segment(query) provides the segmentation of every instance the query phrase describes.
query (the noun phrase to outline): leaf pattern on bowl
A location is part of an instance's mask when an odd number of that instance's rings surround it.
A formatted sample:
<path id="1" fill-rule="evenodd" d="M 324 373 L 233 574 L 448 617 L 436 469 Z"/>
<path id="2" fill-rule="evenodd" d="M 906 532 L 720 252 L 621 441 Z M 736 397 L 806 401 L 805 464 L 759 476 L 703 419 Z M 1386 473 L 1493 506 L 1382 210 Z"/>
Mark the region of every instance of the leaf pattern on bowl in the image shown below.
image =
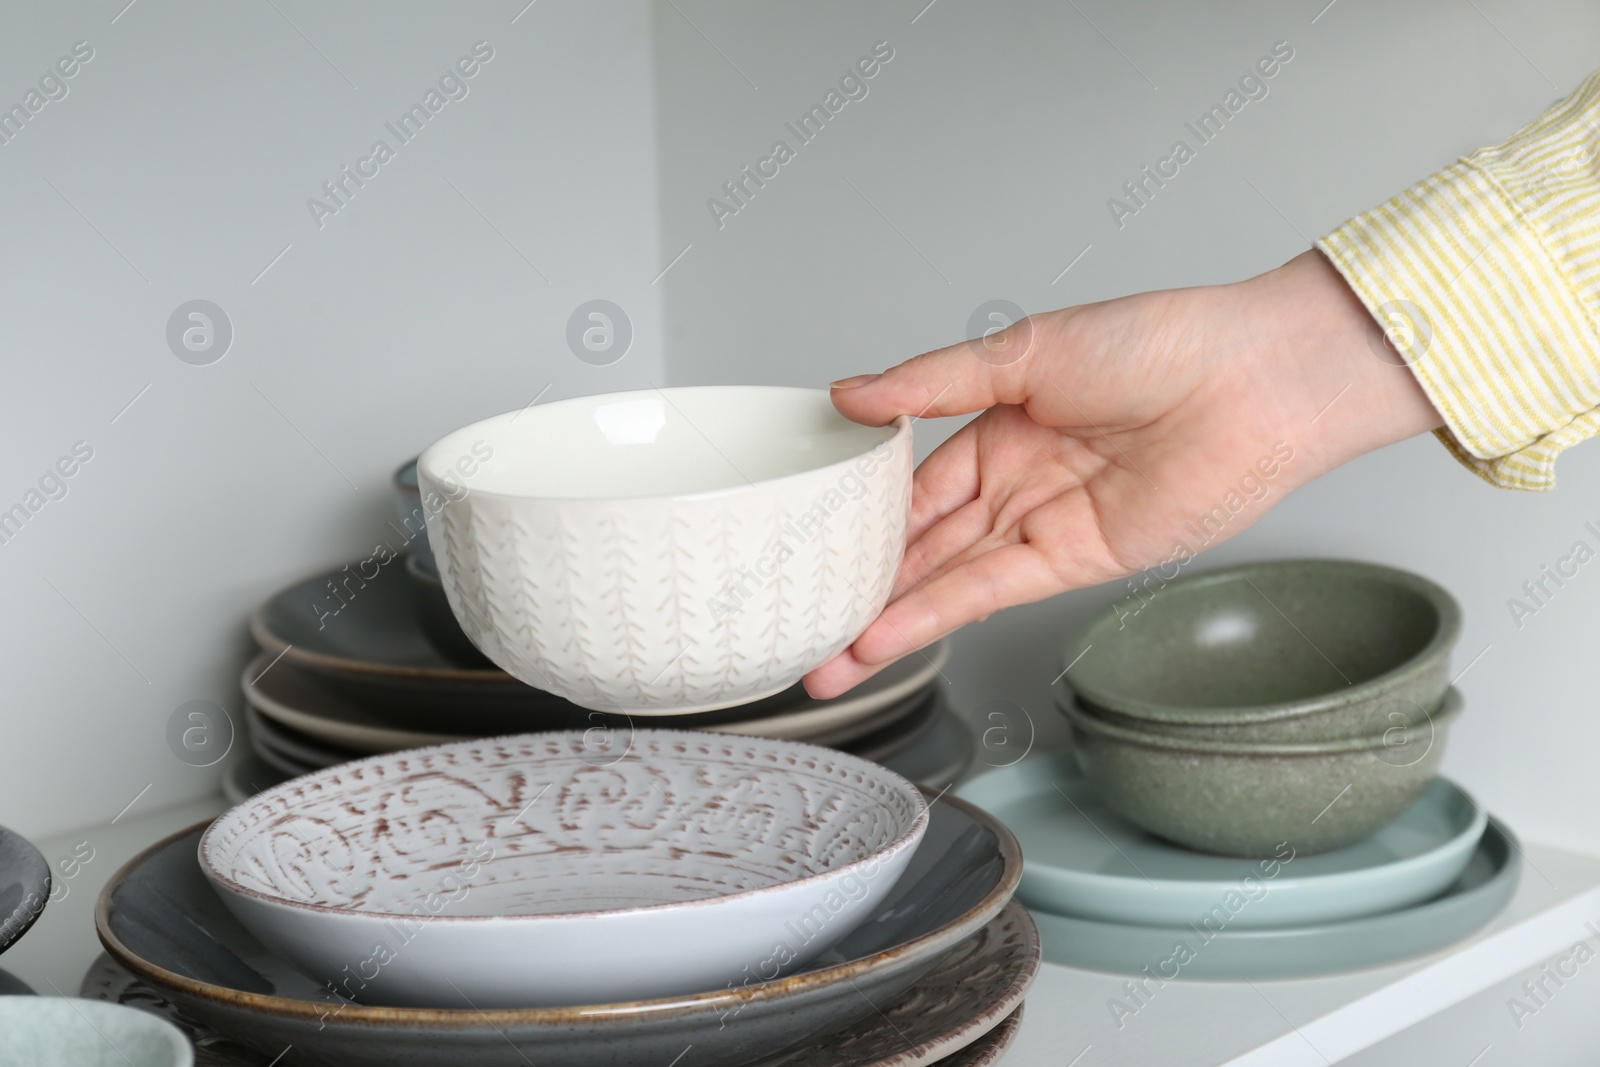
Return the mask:
<path id="1" fill-rule="evenodd" d="M 889 443 L 857 497 L 841 491 L 839 470 L 809 471 L 798 486 L 788 479 L 753 484 L 721 498 L 545 501 L 466 492 L 428 516 L 430 538 L 451 609 L 474 644 L 501 668 L 528 684 L 594 709 L 632 711 L 729 705 L 776 692 L 848 645 L 884 607 L 903 554 L 910 507 L 912 444 L 908 434 Z"/>

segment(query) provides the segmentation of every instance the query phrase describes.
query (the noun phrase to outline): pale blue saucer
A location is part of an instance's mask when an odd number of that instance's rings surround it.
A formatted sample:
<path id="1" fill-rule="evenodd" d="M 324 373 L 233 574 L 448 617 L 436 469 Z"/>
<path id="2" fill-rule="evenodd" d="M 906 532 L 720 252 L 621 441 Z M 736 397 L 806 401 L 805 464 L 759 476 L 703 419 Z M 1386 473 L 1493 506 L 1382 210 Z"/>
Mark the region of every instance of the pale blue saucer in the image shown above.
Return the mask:
<path id="1" fill-rule="evenodd" d="M 956 789 L 956 794 L 986 809 L 1010 828 L 1024 848 L 1024 871 L 1016 895 L 1032 908 L 1063 915 L 1131 925 L 1266 929 L 1336 922 L 1400 909 L 1437 896 L 1460 877 L 1483 835 L 1488 818 L 1460 788 L 1438 777 L 1400 818 L 1363 841 L 1332 852 L 1300 856 L 1286 843 L 1275 858 L 1244 859 L 1193 852 L 1143 832 L 1104 807 L 1087 785 L 1069 753 L 1051 753 L 981 776 Z"/>

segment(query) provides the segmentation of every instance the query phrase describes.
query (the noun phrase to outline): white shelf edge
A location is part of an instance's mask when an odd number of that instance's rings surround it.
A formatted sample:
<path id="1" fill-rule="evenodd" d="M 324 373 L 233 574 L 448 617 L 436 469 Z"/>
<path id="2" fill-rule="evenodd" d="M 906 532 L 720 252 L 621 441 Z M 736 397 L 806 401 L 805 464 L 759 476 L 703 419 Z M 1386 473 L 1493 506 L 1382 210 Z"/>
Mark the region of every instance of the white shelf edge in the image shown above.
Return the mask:
<path id="1" fill-rule="evenodd" d="M 1600 886 L 1594 886 L 1551 907 L 1501 929 L 1386 986 L 1359 997 L 1341 1007 L 1228 1061 L 1225 1067 L 1327 1067 L 1423 1021 L 1521 971 L 1530 969 L 1592 935 L 1585 924 L 1593 920 L 1600 902 Z"/>

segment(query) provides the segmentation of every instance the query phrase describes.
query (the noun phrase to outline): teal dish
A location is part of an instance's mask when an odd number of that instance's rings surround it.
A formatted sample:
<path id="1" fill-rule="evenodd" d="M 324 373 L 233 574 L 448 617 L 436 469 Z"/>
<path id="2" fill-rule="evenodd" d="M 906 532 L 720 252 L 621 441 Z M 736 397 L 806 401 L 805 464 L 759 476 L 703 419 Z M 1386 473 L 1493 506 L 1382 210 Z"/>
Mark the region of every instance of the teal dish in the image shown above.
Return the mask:
<path id="1" fill-rule="evenodd" d="M 1439 711 L 1416 725 L 1398 727 L 1371 737 L 1314 744 L 1253 744 L 1176 738 L 1119 728 L 1072 708 L 1063 709 L 1072 728 L 1076 756 L 1088 784 L 1110 808 L 1143 829 L 1184 847 L 1230 856 L 1273 857 L 1286 847 L 1303 856 L 1349 846 L 1391 823 L 1415 803 L 1434 776 L 1442 756 L 1447 731 L 1462 710 L 1461 696 L 1452 688 Z"/>
<path id="2" fill-rule="evenodd" d="M 1064 966 L 1116 973 L 1153 975 L 1156 982 L 1175 980 L 1261 981 L 1300 978 L 1377 967 L 1444 949 L 1478 930 L 1499 914 L 1514 894 L 1521 873 L 1520 850 L 1509 830 L 1492 817 L 1469 864 L 1452 886 L 1432 900 L 1400 910 L 1342 922 L 1273 929 L 1203 929 L 1192 926 L 1163 927 L 1120 924 L 1034 912 L 1048 962 Z"/>
<path id="3" fill-rule="evenodd" d="M 1314 559 L 1257 563 L 1161 582 L 1158 571 L 1135 596 L 1111 605 L 1066 643 L 1066 684 L 1089 709 L 1140 720 L 1142 726 L 1201 739 L 1306 742 L 1354 738 L 1382 732 L 1394 724 L 1393 715 L 1432 714 L 1449 684 L 1449 655 L 1460 634 L 1461 614 L 1456 600 L 1438 584 L 1406 571 L 1364 562 Z"/>
<path id="4" fill-rule="evenodd" d="M 31 1067 L 192 1067 L 195 1055 L 189 1041 L 177 1027 L 153 1014 L 124 1006 L 63 997 L 10 996 L 0 998 L 0 1064 L 25 1064 Z"/>
<path id="5" fill-rule="evenodd" d="M 1138 829 L 1107 808 L 1087 784 L 1070 753 L 1056 753 L 985 774 L 956 789 L 956 794 L 988 811 L 1011 829 L 1024 849 L 1024 869 L 1016 894 L 1029 907 L 1061 915 L 1143 926 L 1224 926 L 1234 930 L 1280 928 L 1339 921 L 1407 907 L 1436 896 L 1457 880 L 1476 851 L 1488 818 L 1467 794 L 1446 779 L 1436 778 L 1397 820 L 1358 843 L 1318 855 L 1301 855 L 1289 847 L 1265 859 L 1244 860 L 1184 850 Z"/>

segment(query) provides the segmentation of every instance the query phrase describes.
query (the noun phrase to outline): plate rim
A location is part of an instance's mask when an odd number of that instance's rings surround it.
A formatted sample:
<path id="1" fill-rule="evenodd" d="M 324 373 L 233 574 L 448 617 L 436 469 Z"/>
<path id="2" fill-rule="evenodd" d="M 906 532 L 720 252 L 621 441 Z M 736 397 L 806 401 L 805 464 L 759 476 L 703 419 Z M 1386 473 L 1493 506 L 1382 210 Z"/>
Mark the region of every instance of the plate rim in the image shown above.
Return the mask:
<path id="1" fill-rule="evenodd" d="M 1348 935 L 1352 927 L 1415 922 L 1419 915 L 1425 920 L 1431 915 L 1475 908 L 1479 903 L 1498 900 L 1493 911 L 1448 939 L 1419 951 L 1383 952 L 1367 956 L 1359 962 L 1343 962 L 1330 966 L 1270 968 L 1254 977 L 1260 980 L 1284 980 L 1350 973 L 1431 955 L 1480 931 L 1503 911 L 1514 895 L 1521 878 L 1523 863 L 1517 837 L 1506 825 L 1493 815 L 1474 854 L 1497 846 L 1490 842 L 1497 837 L 1505 857 L 1493 873 L 1482 883 L 1461 893 L 1440 895 L 1398 910 L 1334 921 L 1273 928 L 1230 929 L 1214 932 L 1204 945 L 1286 944 L 1292 948 L 1312 938 Z M 1164 936 L 1192 934 L 1186 927 L 1144 926 L 1066 915 L 1030 908 L 1043 923 L 1041 939 L 1051 940 L 1045 932 L 1054 923 L 1067 924 L 1075 933 L 1082 927 L 1108 928 L 1110 935 L 1128 931 Z M 1047 947 L 1046 960 L 1060 966 L 1106 974 L 1138 974 L 1131 962 L 1127 968 L 1109 968 L 1079 961 L 1052 960 Z M 1182 977 L 1197 981 L 1242 981 L 1238 973 L 1214 972 L 1205 966 Z M 1196 952 L 1197 959 L 1215 958 Z"/>
<path id="2" fill-rule="evenodd" d="M 1341 888 L 1375 879 L 1403 879 L 1408 872 L 1425 867 L 1440 854 L 1460 849 L 1465 854 L 1461 869 L 1471 862 L 1492 818 L 1468 791 L 1445 775 L 1436 775 L 1418 801 L 1439 783 L 1464 800 L 1472 813 L 1465 826 L 1421 853 L 1379 865 L 1324 874 L 1278 876 L 1271 880 L 1273 894 L 1338 893 Z M 1025 879 L 1031 883 L 1046 882 L 1052 896 L 1077 889 L 1134 894 L 1140 899 L 1155 902 L 1192 894 L 1210 899 L 1237 890 L 1251 862 L 1243 858 L 1225 857 L 1237 864 L 1240 874 L 1230 879 L 1180 879 L 1125 876 L 1047 865 L 1035 859 L 1025 859 Z M 1072 750 L 1068 749 L 982 774 L 957 786 L 954 793 L 982 807 L 982 802 L 973 797 L 987 777 L 1006 775 L 1014 779 L 1025 775 L 1042 776 L 1065 765 L 1071 771 Z M 1134 920 L 1072 913 L 1072 918 L 1131 926 L 1162 925 L 1158 919 L 1143 923 Z M 1289 929 L 1307 922 L 1248 927 L 1252 929 Z M 1048 901 L 1044 908 L 1054 914 L 1067 914 L 1069 909 Z M 1312 922 L 1348 921 L 1365 916 L 1358 914 Z"/>
<path id="3" fill-rule="evenodd" d="M 953 921 L 922 936 L 862 958 L 750 986 L 679 996 L 596 1005 L 510 1009 L 409 1008 L 348 1003 L 336 1015 L 351 1025 L 424 1024 L 448 1027 L 467 1027 L 488 1022 L 492 1024 L 560 1023 L 669 1013 L 692 1005 L 697 1008 L 733 1007 L 752 999 L 773 1000 L 840 981 L 875 964 L 886 964 L 911 953 L 911 949 L 947 940 L 947 930 L 965 929 L 951 946 L 987 925 L 1011 900 L 1022 871 L 1022 850 L 1009 829 L 983 809 L 948 795 L 941 800 L 953 803 L 970 818 L 995 834 L 1002 865 L 1000 877 L 989 893 Z M 96 898 L 94 916 L 96 933 L 106 952 L 136 975 L 189 996 L 234 1008 L 291 1018 L 325 1021 L 329 1014 L 322 1003 L 232 989 L 180 975 L 142 959 L 117 936 L 110 926 L 111 897 L 136 867 L 148 861 L 154 853 L 212 824 L 214 817 L 179 830 L 139 851 L 112 874 Z"/>
<path id="4" fill-rule="evenodd" d="M 17 907 L 0 920 L 0 954 L 8 949 L 23 937 L 40 918 L 48 905 L 53 886 L 53 873 L 50 865 L 36 845 L 16 831 L 0 826 L 0 843 L 8 843 L 15 848 L 20 859 L 19 883 L 24 889 L 24 894 Z M 31 914 L 19 919 L 25 910 L 24 906 L 32 894 L 39 894 L 43 901 L 31 910 Z"/>
<path id="5" fill-rule="evenodd" d="M 858 722 L 899 704 L 908 702 L 921 691 L 932 687 L 953 653 L 947 637 L 929 647 L 926 665 L 889 687 L 851 697 L 849 692 L 831 700 L 742 722 L 708 724 L 702 728 L 711 732 L 813 742 L 813 738 L 853 725 L 852 715 L 860 716 Z M 272 651 L 263 649 L 242 668 L 238 682 L 245 701 L 269 718 L 333 744 L 375 755 L 406 748 L 477 739 L 477 735 L 436 734 L 328 717 L 290 705 L 256 684 L 274 663 Z M 785 731 L 796 728 L 795 723 L 820 719 L 825 722 L 816 735 L 804 736 L 787 733 L 757 733 L 732 727 L 778 724 Z M 364 741 L 337 740 L 323 727 L 330 722 L 365 737 Z M 313 676 L 306 680 L 316 686 L 315 672 L 287 658 L 291 669 Z M 329 694 L 330 698 L 356 707 L 359 702 L 339 694 Z M 395 746 L 374 750 L 366 746 L 393 741 Z M 392 741 L 378 742 L 377 737 L 388 737 Z M 918 704 L 905 709 L 910 715 Z"/>

